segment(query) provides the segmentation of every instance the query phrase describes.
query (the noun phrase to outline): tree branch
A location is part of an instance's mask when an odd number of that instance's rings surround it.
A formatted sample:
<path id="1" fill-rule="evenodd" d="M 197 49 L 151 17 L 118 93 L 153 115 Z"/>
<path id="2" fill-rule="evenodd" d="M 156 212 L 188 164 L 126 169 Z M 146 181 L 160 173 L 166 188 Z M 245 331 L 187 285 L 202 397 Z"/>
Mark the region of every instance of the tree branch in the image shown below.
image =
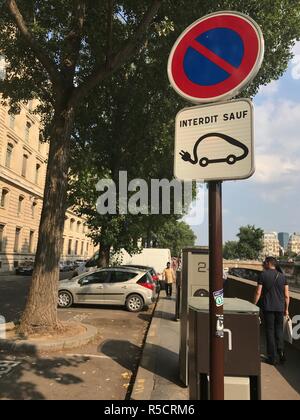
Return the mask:
<path id="1" fill-rule="evenodd" d="M 74 4 L 73 11 L 71 19 L 70 31 L 66 36 L 64 40 L 65 49 L 64 54 L 62 61 L 62 69 L 64 73 L 66 73 L 68 78 L 73 81 L 75 71 L 79 55 L 83 32 L 84 22 L 85 24 L 86 8 L 86 0 L 74 0 Z"/>
<path id="2" fill-rule="evenodd" d="M 112 46 L 113 26 L 113 22 L 114 4 L 113 6 L 114 1 L 112 0 L 106 0 L 108 1 L 107 14 L 107 42 L 106 61 L 106 69 L 109 69 L 110 67 L 112 51 Z"/>
<path id="3" fill-rule="evenodd" d="M 94 88 L 102 81 L 116 71 L 127 61 L 133 56 L 137 47 L 140 43 L 147 32 L 152 21 L 164 0 L 152 0 L 152 3 L 137 28 L 132 38 L 127 41 L 123 47 L 110 61 L 110 67 L 102 66 L 97 67 L 87 79 L 74 91 L 73 100 L 75 102 L 79 101 L 90 91 Z"/>
<path id="4" fill-rule="evenodd" d="M 7 6 L 23 38 L 28 45 L 35 54 L 37 58 L 43 66 L 48 73 L 51 81 L 53 85 L 57 88 L 61 85 L 61 80 L 59 72 L 55 64 L 47 54 L 44 50 L 42 46 L 37 42 L 33 35 L 30 31 L 21 13 L 15 0 L 6 0 Z"/>

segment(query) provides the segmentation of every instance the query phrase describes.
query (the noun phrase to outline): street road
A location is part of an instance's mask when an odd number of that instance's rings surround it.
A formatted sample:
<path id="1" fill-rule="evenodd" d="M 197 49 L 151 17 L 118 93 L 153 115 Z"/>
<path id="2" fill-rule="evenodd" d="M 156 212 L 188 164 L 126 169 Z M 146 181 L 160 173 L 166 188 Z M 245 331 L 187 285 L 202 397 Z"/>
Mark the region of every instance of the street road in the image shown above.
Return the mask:
<path id="1" fill-rule="evenodd" d="M 0 399 L 25 399 L 58 400 L 62 399 L 75 400 L 81 399 L 88 400 L 123 400 L 129 395 L 132 379 L 137 370 L 144 338 L 151 318 L 153 307 L 139 314 L 130 313 L 119 307 L 112 307 L 78 306 L 64 310 L 59 310 L 59 316 L 62 321 L 70 320 L 90 324 L 98 328 L 99 333 L 97 338 L 88 345 L 74 350 L 31 357 L 22 357 L 0 352 Z M 15 277 L 0 278 L 0 314 L 6 315 L 7 321 L 15 320 L 23 309 L 31 278 Z"/>

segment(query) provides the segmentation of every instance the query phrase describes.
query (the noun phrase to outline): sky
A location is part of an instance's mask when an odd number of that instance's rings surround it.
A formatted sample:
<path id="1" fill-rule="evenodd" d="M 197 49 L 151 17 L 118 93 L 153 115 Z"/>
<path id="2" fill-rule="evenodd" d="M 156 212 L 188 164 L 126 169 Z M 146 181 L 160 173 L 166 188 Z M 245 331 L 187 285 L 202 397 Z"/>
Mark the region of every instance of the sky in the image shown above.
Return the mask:
<path id="1" fill-rule="evenodd" d="M 254 100 L 255 130 L 255 150 L 256 172 L 254 176 L 248 180 L 232 182 L 224 182 L 223 187 L 223 217 L 224 241 L 235 240 L 240 226 L 250 224 L 261 228 L 268 232 L 300 232 L 300 41 L 294 47 L 294 55 L 285 74 L 280 79 L 262 87 Z M 208 241 L 207 194 L 205 194 L 204 220 L 202 224 L 192 227 L 197 236 L 197 245 L 207 245 Z"/>

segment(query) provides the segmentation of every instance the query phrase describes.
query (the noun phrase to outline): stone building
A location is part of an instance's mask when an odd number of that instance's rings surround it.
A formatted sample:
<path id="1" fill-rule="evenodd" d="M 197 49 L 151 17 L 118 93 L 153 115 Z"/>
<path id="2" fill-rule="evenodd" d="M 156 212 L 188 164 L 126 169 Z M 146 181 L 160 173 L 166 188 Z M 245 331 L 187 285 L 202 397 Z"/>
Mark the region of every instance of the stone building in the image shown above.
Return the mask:
<path id="1" fill-rule="evenodd" d="M 299 255 L 300 253 L 300 233 L 295 233 L 290 236 L 290 237 L 288 245 L 288 250 L 289 254 L 295 254 Z"/>
<path id="2" fill-rule="evenodd" d="M 16 116 L 8 114 L 8 108 L 0 104 L 0 273 L 14 270 L 23 262 L 27 260 L 33 260 L 36 250 L 40 217 L 42 207 L 48 151 L 48 144 L 43 142 L 40 132 L 40 118 L 31 112 L 35 103 L 31 102 L 27 105 L 21 105 L 21 112 Z M 94 247 L 91 239 L 87 237 L 88 230 L 84 219 L 77 216 L 70 208 L 66 214 L 62 260 L 70 261 L 87 259 L 93 255 Z"/>
<path id="3" fill-rule="evenodd" d="M 264 247 L 263 250 L 263 256 L 268 256 L 279 257 L 281 253 L 281 249 L 280 244 L 278 237 L 278 234 L 275 232 L 271 232 L 269 233 L 265 232 L 263 242 Z"/>

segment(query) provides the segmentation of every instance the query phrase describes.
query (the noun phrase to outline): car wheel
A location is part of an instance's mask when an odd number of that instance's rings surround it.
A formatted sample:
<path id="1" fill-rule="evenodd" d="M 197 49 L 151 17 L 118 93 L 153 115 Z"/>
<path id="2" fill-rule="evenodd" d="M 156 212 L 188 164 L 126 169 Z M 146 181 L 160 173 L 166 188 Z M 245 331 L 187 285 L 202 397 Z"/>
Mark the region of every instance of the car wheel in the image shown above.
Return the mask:
<path id="1" fill-rule="evenodd" d="M 126 301 L 126 307 L 128 311 L 133 312 L 141 312 L 144 307 L 144 302 L 143 298 L 139 295 L 137 294 L 133 294 L 128 297 Z"/>
<path id="2" fill-rule="evenodd" d="M 73 299 L 72 294 L 66 291 L 60 291 L 58 295 L 58 307 L 61 308 L 68 308 L 72 306 L 73 302 Z"/>
<path id="3" fill-rule="evenodd" d="M 227 158 L 227 163 L 230 165 L 234 165 L 237 161 L 237 159 L 235 155 L 229 155 Z"/>

